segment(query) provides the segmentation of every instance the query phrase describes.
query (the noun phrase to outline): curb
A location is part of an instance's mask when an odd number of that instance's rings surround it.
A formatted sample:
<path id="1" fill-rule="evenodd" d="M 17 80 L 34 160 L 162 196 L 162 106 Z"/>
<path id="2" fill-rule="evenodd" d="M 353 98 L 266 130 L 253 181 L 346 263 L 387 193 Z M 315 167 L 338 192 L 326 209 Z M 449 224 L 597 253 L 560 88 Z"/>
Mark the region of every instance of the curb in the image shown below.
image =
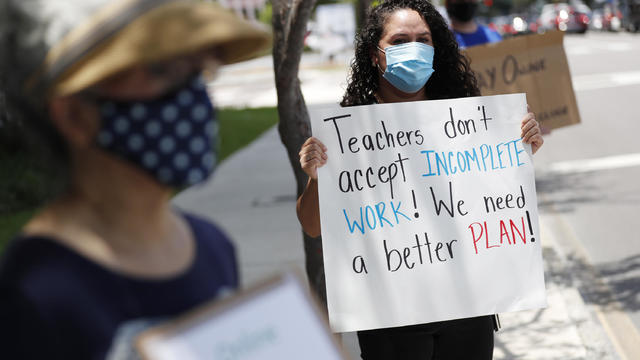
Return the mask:
<path id="1" fill-rule="evenodd" d="M 576 328 L 585 351 L 583 359 L 594 360 L 623 360 L 607 331 L 599 319 L 595 307 L 587 304 L 580 292 L 583 285 L 579 275 L 573 272 L 576 268 L 574 262 L 567 252 L 567 245 L 563 246 L 558 242 L 557 215 L 553 214 L 545 215 L 541 213 L 540 218 L 541 230 L 545 236 L 543 237 L 548 243 L 547 251 L 543 255 L 548 268 L 545 272 L 548 283 L 556 285 L 560 288 L 560 293 L 566 305 L 568 319 Z"/>

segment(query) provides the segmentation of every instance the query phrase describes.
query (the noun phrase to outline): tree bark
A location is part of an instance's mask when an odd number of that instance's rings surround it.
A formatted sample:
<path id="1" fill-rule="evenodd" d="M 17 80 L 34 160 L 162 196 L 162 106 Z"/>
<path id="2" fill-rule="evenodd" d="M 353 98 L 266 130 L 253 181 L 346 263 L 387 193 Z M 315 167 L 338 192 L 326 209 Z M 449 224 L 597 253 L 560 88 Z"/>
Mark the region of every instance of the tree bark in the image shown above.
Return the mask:
<path id="1" fill-rule="evenodd" d="M 361 28 L 366 18 L 371 7 L 372 1 L 373 0 L 356 0 L 356 23 L 357 29 Z"/>
<path id="2" fill-rule="evenodd" d="M 309 117 L 298 77 L 299 65 L 304 45 L 308 20 L 317 0 L 273 0 L 273 60 L 278 103 L 279 122 L 278 127 L 280 138 L 286 149 L 288 156 L 296 181 L 296 191 L 297 197 L 301 195 L 308 179 L 300 166 L 298 153 L 305 140 L 311 136 L 311 131 Z M 322 303 L 326 305 L 326 293 L 322 253 L 321 239 L 310 237 L 303 233 L 304 248 L 306 261 L 306 270 L 310 285 Z"/>

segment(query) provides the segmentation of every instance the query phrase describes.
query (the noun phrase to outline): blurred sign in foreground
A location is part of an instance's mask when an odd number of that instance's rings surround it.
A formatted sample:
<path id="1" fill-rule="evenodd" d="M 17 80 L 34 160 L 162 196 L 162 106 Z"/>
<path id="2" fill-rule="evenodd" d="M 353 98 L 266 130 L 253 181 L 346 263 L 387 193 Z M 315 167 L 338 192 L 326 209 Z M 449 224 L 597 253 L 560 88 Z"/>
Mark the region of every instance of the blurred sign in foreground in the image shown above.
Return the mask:
<path id="1" fill-rule="evenodd" d="M 526 99 L 524 93 L 494 96 L 359 106 L 341 108 L 337 106 L 311 109 L 310 113 L 314 136 L 326 145 L 328 158 L 326 165 L 318 169 L 319 200 L 329 316 L 332 329 L 338 332 L 394 327 L 543 307 L 546 305 L 534 173 L 530 146 L 523 144 L 520 135 L 520 124 L 526 113 Z"/>
<path id="2" fill-rule="evenodd" d="M 286 274 L 278 278 L 257 286 L 238 296 L 204 306 L 171 323 L 144 332 L 138 339 L 137 345 L 144 359 L 155 360 L 271 360 L 292 359 L 337 360 L 344 358 L 322 315 L 296 277 L 290 274 Z"/>
<path id="3" fill-rule="evenodd" d="M 476 73 L 482 95 L 491 95 L 526 92 L 528 103 L 542 126 L 552 129 L 580 123 L 580 119 L 565 52 L 563 46 L 563 32 L 555 31 L 540 35 L 529 35 L 508 39 L 501 42 L 467 48 L 466 52 L 471 60 L 471 67 Z"/>

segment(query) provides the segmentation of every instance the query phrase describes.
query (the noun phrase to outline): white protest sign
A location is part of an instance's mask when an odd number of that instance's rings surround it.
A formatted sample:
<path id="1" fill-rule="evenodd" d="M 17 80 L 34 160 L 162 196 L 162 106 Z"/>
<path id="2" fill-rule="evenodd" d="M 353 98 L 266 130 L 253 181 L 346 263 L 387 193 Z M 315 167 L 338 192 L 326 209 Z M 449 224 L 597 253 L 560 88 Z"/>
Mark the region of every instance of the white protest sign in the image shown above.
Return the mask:
<path id="1" fill-rule="evenodd" d="M 137 346 L 145 359 L 154 360 L 272 360 L 291 359 L 333 360 L 343 359 L 341 351 L 319 312 L 312 304 L 306 291 L 292 275 L 285 276 L 252 289 L 245 294 L 203 307 L 169 324 L 147 331 L 139 337 Z"/>
<path id="2" fill-rule="evenodd" d="M 408 325 L 542 307 L 546 306 L 533 165 L 530 146 L 520 140 L 520 124 L 526 113 L 526 98 L 524 93 L 483 97 L 375 105 L 341 108 L 336 106 L 311 109 L 312 133 L 327 146 L 328 163 L 319 169 L 319 197 L 329 316 L 332 329 L 339 332 Z"/>

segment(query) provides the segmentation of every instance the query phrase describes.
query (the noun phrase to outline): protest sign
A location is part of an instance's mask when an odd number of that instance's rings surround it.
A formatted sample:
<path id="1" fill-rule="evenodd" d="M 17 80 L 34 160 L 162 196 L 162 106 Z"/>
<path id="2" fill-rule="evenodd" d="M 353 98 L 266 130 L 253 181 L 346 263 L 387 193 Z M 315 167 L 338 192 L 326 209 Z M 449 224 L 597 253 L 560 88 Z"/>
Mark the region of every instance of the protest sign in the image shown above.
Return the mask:
<path id="1" fill-rule="evenodd" d="M 530 147 L 520 140 L 520 124 L 526 113 L 526 98 L 523 93 L 497 96 L 373 105 L 341 108 L 336 106 L 310 109 L 313 134 L 327 146 L 328 161 L 318 172 L 320 211 L 329 316 L 332 330 L 341 332 L 408 325 L 542 307 L 546 305 L 533 166 Z"/>
<path id="2" fill-rule="evenodd" d="M 492 95 L 523 92 L 527 94 L 528 102 L 541 125 L 551 129 L 580 123 L 579 114 L 565 52 L 563 46 L 563 32 L 555 31 L 539 35 L 528 35 L 507 39 L 501 42 L 472 47 L 465 50 L 471 61 L 471 68 L 476 74 L 482 95 Z"/>
<path id="3" fill-rule="evenodd" d="M 175 321 L 143 333 L 138 339 L 137 345 L 144 359 L 153 360 L 242 360 L 297 359 L 338 360 L 344 358 L 324 319 L 296 278 L 289 273 L 248 290 L 245 294 L 212 303 L 190 313 Z"/>

